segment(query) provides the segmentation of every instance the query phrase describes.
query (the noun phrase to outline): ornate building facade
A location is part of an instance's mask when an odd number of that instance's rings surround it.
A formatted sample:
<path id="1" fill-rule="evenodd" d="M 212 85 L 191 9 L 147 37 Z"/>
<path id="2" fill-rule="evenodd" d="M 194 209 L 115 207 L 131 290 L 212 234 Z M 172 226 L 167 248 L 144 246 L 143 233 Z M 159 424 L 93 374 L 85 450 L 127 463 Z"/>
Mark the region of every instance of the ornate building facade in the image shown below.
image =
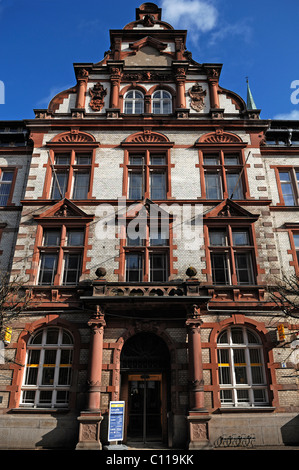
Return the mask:
<path id="1" fill-rule="evenodd" d="M 111 47 L 99 63 L 74 63 L 76 85 L 54 96 L 47 109 L 35 109 L 35 119 L 19 122 L 30 142 L 21 146 L 1 144 L 0 192 L 6 198 L 0 211 L 4 234 L 1 240 L 2 269 L 22 278 L 30 306 L 10 322 L 12 338 L 5 348 L 6 363 L 1 364 L 0 443 L 1 448 L 54 448 L 101 449 L 107 442 L 109 402 L 125 400 L 124 442 L 156 440 L 171 448 L 207 449 L 215 447 L 229 434 L 237 434 L 260 446 L 298 443 L 298 392 L 296 338 L 298 319 L 287 318 L 270 303 L 267 288 L 279 275 L 298 273 L 299 222 L 293 222 L 299 204 L 298 181 L 299 124 L 260 120 L 260 111 L 220 84 L 222 64 L 198 63 L 186 49 L 186 30 L 176 30 L 162 19 L 160 7 L 146 2 L 136 9 L 136 19 L 120 30 L 110 30 Z M 9 211 L 21 217 L 3 220 Z M 283 325 L 285 337 L 278 337 L 278 326 Z M 5 231 L 16 235 L 7 242 Z M 8 258 L 8 245 L 15 254 Z"/>

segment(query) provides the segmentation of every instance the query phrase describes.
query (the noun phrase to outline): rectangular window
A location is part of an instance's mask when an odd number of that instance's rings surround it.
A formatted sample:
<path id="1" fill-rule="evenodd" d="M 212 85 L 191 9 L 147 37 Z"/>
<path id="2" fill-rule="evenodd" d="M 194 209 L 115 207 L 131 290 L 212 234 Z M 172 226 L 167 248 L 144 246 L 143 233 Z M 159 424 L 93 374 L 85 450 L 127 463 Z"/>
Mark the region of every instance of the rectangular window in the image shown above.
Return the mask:
<path id="1" fill-rule="evenodd" d="M 163 230 L 160 228 L 157 230 L 150 229 L 150 246 L 167 246 L 169 243 L 168 235 L 167 230 Z"/>
<path id="2" fill-rule="evenodd" d="M 70 246 L 83 246 L 84 244 L 84 231 L 82 230 L 68 230 L 67 233 L 67 245 Z"/>
<path id="3" fill-rule="evenodd" d="M 165 155 L 157 155 L 153 154 L 155 155 L 150 155 L 150 164 L 153 165 L 166 165 L 166 160 Z"/>
<path id="4" fill-rule="evenodd" d="M 237 276 L 238 284 L 253 284 L 253 273 L 252 266 L 251 257 L 250 253 L 235 253 L 236 272 Z"/>
<path id="5" fill-rule="evenodd" d="M 245 285 L 254 284 L 254 273 L 252 257 L 253 251 L 249 229 L 245 228 L 231 228 L 227 227 L 227 229 L 209 229 L 209 247 L 211 262 L 211 268 L 212 280 L 214 284 L 223 285 L 231 285 L 235 277 L 237 285 Z"/>
<path id="6" fill-rule="evenodd" d="M 55 200 L 65 197 L 78 200 L 81 199 L 87 199 L 90 191 L 90 181 L 92 158 L 92 154 L 72 151 L 65 153 L 54 152 L 54 163 L 51 167 L 52 171 L 52 184 L 50 197 Z"/>
<path id="7" fill-rule="evenodd" d="M 284 203 L 287 206 L 293 206 L 298 204 L 298 172 L 288 171 L 279 171 L 280 182 Z"/>
<path id="8" fill-rule="evenodd" d="M 129 246 L 141 246 L 143 245 L 145 240 L 144 239 L 141 235 L 142 234 L 135 233 L 131 233 L 128 229 L 127 232 L 127 238 L 126 245 Z"/>
<path id="9" fill-rule="evenodd" d="M 153 200 L 162 200 L 166 199 L 166 181 L 165 176 L 166 176 L 164 172 L 152 172 L 150 176 L 150 198 Z"/>
<path id="10" fill-rule="evenodd" d="M 212 271 L 212 275 L 213 283 L 216 284 L 230 284 L 230 272 L 228 258 L 228 254 L 226 253 L 212 253 L 211 257 Z"/>
<path id="11" fill-rule="evenodd" d="M 153 282 L 164 282 L 166 281 L 168 277 L 167 270 L 167 258 L 166 254 L 154 253 L 156 254 L 152 253 L 150 255 L 150 281 Z"/>
<path id="12" fill-rule="evenodd" d="M 41 256 L 40 268 L 39 279 L 39 285 L 50 285 L 54 284 L 54 280 L 56 273 L 57 267 L 58 255 L 56 254 L 46 253 L 42 253 Z"/>
<path id="13" fill-rule="evenodd" d="M 11 192 L 12 184 L 14 173 L 14 171 L 2 170 L 0 180 L 0 206 L 6 206 L 8 202 Z"/>
<path id="14" fill-rule="evenodd" d="M 59 230 L 45 230 L 44 233 L 44 237 L 43 246 L 58 246 L 60 245 L 61 231 Z"/>
<path id="15" fill-rule="evenodd" d="M 137 165 L 139 166 L 144 164 L 144 156 L 142 155 L 130 155 L 129 160 L 130 165 Z"/>
<path id="16" fill-rule="evenodd" d="M 73 200 L 74 199 L 78 200 L 83 199 L 87 199 L 87 197 L 89 189 L 89 183 L 90 177 L 89 173 L 75 172 L 74 177 Z"/>
<path id="17" fill-rule="evenodd" d="M 81 275 L 85 233 L 84 229 L 69 229 L 64 225 L 59 229 L 44 229 L 42 243 L 42 247 L 39 247 L 40 251 L 40 267 L 38 281 L 38 285 L 48 285 L 59 284 L 68 285 L 78 283 L 80 275 Z M 58 267 L 60 267 L 58 273 Z"/>
<path id="18" fill-rule="evenodd" d="M 244 199 L 242 183 L 239 173 L 230 173 L 228 172 L 226 176 L 227 180 L 227 183 L 228 197 L 232 199 Z"/>
<path id="19" fill-rule="evenodd" d="M 68 178 L 68 174 L 65 170 L 65 172 L 56 172 L 53 176 L 53 182 L 52 186 L 51 199 L 55 199 L 54 200 L 58 199 L 62 199 L 65 195 L 67 187 Z"/>
<path id="20" fill-rule="evenodd" d="M 128 253 L 126 256 L 126 281 L 129 282 L 139 282 L 143 280 L 143 263 L 142 254 L 138 253 Z"/>
<path id="21" fill-rule="evenodd" d="M 244 182 L 241 153 L 230 153 L 221 150 L 221 151 L 213 153 L 205 152 L 203 154 L 203 166 L 202 170 L 204 173 L 206 199 L 222 199 L 227 197 L 234 199 L 244 199 Z"/>
<path id="22" fill-rule="evenodd" d="M 131 172 L 130 174 L 129 172 L 129 199 L 137 200 L 141 200 L 143 197 L 142 173 Z"/>
<path id="23" fill-rule="evenodd" d="M 169 274 L 169 253 L 170 249 L 169 230 L 169 226 L 165 226 L 165 222 L 158 219 L 152 220 L 148 224 L 144 221 L 138 225 L 138 230 L 134 231 L 137 226 L 128 224 L 127 229 L 126 240 L 124 248 L 125 254 L 125 277 L 127 282 L 167 282 Z"/>
<path id="24" fill-rule="evenodd" d="M 146 198 L 149 198 L 153 200 L 163 200 L 167 198 L 167 175 L 168 169 L 167 154 L 160 153 L 147 150 L 143 153 L 130 153 L 128 159 L 128 164 L 127 168 L 128 174 L 128 199 L 139 200 Z"/>
<path id="25" fill-rule="evenodd" d="M 78 283 L 80 274 L 81 272 L 81 254 L 65 253 L 64 263 L 63 284 L 65 285 L 76 284 Z"/>
<path id="26" fill-rule="evenodd" d="M 222 199 L 222 187 L 220 175 L 219 173 L 206 173 L 205 176 L 206 191 L 206 195 L 207 199 Z"/>
<path id="27" fill-rule="evenodd" d="M 210 241 L 210 245 L 217 246 L 226 246 L 227 244 L 227 237 L 226 230 L 210 230 L 209 235 Z"/>
<path id="28" fill-rule="evenodd" d="M 224 161 L 225 165 L 239 165 L 240 163 L 240 155 L 238 154 L 224 154 Z"/>
<path id="29" fill-rule="evenodd" d="M 250 245 L 249 234 L 248 230 L 234 230 L 232 231 L 233 245 L 236 246 L 243 246 Z"/>
<path id="30" fill-rule="evenodd" d="M 55 165 L 69 165 L 70 163 L 70 154 L 66 153 L 68 154 L 55 154 Z"/>
<path id="31" fill-rule="evenodd" d="M 203 160 L 204 158 L 204 165 L 210 165 L 214 166 L 215 165 L 220 165 L 220 158 L 218 154 L 206 154 L 208 155 L 204 155 Z"/>
<path id="32" fill-rule="evenodd" d="M 79 153 L 79 154 L 76 153 L 75 163 L 78 165 L 90 165 L 91 163 L 91 155 L 89 154 L 83 154 Z"/>

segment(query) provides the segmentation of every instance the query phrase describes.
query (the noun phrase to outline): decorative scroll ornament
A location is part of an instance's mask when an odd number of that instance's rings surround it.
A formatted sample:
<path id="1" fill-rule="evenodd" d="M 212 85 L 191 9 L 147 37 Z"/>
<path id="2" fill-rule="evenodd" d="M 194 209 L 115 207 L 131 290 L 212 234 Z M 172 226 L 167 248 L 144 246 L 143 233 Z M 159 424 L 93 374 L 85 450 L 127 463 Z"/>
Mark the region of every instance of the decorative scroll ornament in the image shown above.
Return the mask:
<path id="1" fill-rule="evenodd" d="M 192 86 L 188 91 L 188 93 L 191 98 L 191 106 L 194 110 L 198 112 L 202 110 L 204 106 L 204 98 L 206 95 L 206 90 L 202 90 L 202 86 L 197 83 L 197 84 Z"/>
<path id="2" fill-rule="evenodd" d="M 90 106 L 94 111 L 100 111 L 104 106 L 104 99 L 107 94 L 107 89 L 104 89 L 103 85 L 99 82 L 97 83 L 96 83 L 94 87 L 91 89 L 89 91 L 91 97 Z"/>
<path id="3" fill-rule="evenodd" d="M 146 27 L 153 27 L 156 21 L 155 22 L 155 17 L 153 15 L 147 14 L 143 17 L 142 24 Z"/>
<path id="4" fill-rule="evenodd" d="M 133 81 L 159 81 L 157 82 L 164 81 L 169 81 L 173 78 L 171 74 L 155 72 L 156 71 L 141 71 L 143 72 L 129 73 L 125 73 L 123 74 L 123 78 L 124 80 Z"/>

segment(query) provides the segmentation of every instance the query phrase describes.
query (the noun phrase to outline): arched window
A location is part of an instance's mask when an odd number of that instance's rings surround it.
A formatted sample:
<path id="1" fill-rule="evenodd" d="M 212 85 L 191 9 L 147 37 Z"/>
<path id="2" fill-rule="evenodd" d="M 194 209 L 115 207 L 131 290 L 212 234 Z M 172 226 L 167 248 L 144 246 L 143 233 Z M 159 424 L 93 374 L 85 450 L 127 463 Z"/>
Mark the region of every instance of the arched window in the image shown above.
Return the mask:
<path id="1" fill-rule="evenodd" d="M 23 406 L 43 408 L 50 408 L 67 407 L 69 400 L 69 393 L 71 382 L 71 377 L 73 353 L 73 339 L 70 333 L 61 328 L 55 327 L 50 327 L 38 331 L 30 340 L 28 344 L 25 372 L 20 405 Z"/>
<path id="2" fill-rule="evenodd" d="M 131 90 L 126 93 L 126 94 L 124 98 L 124 113 L 129 114 L 140 114 L 144 112 L 144 98 L 143 93 L 137 90 Z"/>
<path id="3" fill-rule="evenodd" d="M 239 407 L 250 406 L 255 407 L 268 405 L 268 398 L 262 344 L 259 337 L 251 330 L 244 327 L 239 326 L 237 327 L 230 327 L 221 333 L 218 338 L 217 344 L 220 392 L 220 397 L 222 406 L 230 406 Z"/>
<path id="4" fill-rule="evenodd" d="M 152 102 L 152 112 L 155 114 L 170 114 L 172 111 L 172 95 L 168 92 L 163 90 L 159 90 L 153 93 Z"/>

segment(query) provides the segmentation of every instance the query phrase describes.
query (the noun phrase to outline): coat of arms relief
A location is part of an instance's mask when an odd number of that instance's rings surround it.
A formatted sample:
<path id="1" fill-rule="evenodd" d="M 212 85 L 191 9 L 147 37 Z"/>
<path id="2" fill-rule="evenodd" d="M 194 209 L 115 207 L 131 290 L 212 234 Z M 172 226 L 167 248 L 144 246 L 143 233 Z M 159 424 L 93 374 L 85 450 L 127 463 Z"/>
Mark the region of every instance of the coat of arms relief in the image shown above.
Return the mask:
<path id="1" fill-rule="evenodd" d="M 202 86 L 198 83 L 194 85 L 188 90 L 188 93 L 191 99 L 191 106 L 195 111 L 200 112 L 204 107 L 204 99 L 206 95 L 206 90 L 203 90 Z"/>

